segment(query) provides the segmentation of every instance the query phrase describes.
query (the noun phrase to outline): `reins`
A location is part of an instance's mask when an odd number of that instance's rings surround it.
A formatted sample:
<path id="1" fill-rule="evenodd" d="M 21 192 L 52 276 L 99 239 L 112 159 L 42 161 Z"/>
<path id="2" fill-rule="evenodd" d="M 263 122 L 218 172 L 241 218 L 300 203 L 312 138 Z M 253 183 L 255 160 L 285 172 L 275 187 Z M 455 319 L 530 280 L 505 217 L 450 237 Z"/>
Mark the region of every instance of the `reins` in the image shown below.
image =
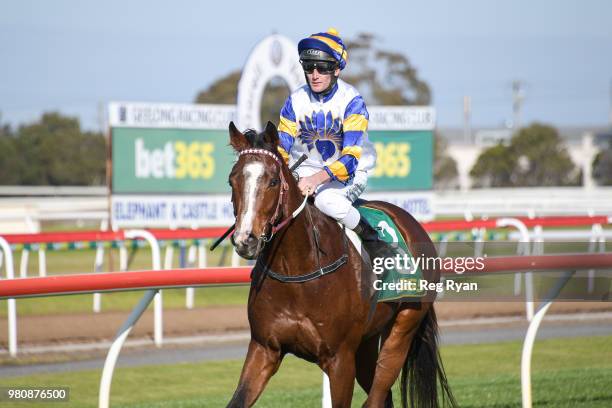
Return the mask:
<path id="1" fill-rule="evenodd" d="M 319 242 L 319 231 L 313 221 L 311 212 L 307 206 L 308 195 L 305 196 L 303 201 L 292 213 L 281 220 L 283 204 L 289 187 L 284 175 L 280 158 L 272 152 L 264 149 L 250 148 L 239 152 L 238 157 L 248 154 L 263 155 L 273 158 L 278 167 L 280 180 L 280 191 L 274 214 L 267 223 L 267 227 L 259 238 L 258 243 L 258 252 L 262 250 L 266 243 L 270 242 L 276 233 L 284 228 L 306 208 L 306 213 L 313 231 L 317 269 L 312 272 L 304 274 L 290 276 L 277 273 L 264 264 L 261 257 L 257 261 L 253 271 L 261 269 L 272 278 L 281 282 L 288 283 L 301 283 L 316 279 L 333 272 L 348 262 L 348 244 L 344 226 L 342 232 L 344 249 L 340 257 L 328 265 L 322 266 L 319 252 L 323 251 Z M 235 229 L 235 223 L 211 247 L 211 251 L 226 237 Z M 292 173 L 307 157 L 304 153 L 289 169 Z M 266 229 L 270 229 L 270 235 L 266 234 Z"/>
<path id="2" fill-rule="evenodd" d="M 245 154 L 263 154 L 273 158 L 279 167 L 279 171 L 281 180 L 281 189 L 277 205 L 274 216 L 272 218 L 273 221 L 278 217 L 284 196 L 285 192 L 288 188 L 281 166 L 280 159 L 273 153 L 264 149 L 256 149 L 252 148 L 243 150 L 239 153 L 239 157 Z M 273 236 L 277 232 L 288 224 L 292 219 L 296 218 L 305 207 L 308 197 L 307 195 L 300 206 L 288 217 L 279 223 L 272 224 L 271 233 L 270 237 L 263 238 L 264 242 L 268 242 Z M 228 236 L 232 233 L 236 225 L 235 223 L 227 229 L 211 246 L 209 250 L 212 251 Z M 303 154 L 290 168 L 291 173 L 296 169 L 307 159 L 307 155 Z"/>

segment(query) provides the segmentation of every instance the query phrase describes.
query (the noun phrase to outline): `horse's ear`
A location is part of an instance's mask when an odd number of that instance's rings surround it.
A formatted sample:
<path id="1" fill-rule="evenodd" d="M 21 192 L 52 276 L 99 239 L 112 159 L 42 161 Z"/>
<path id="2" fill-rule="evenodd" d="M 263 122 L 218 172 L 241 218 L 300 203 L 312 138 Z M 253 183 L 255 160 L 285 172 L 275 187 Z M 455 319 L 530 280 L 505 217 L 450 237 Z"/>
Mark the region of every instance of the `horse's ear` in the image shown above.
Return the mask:
<path id="1" fill-rule="evenodd" d="M 245 149 L 249 147 L 248 142 L 245 136 L 236 128 L 236 127 L 232 120 L 229 125 L 230 141 L 231 146 L 238 152 Z"/>
<path id="2" fill-rule="evenodd" d="M 275 146 L 279 145 L 280 142 L 276 126 L 270 121 L 268 121 L 266 127 L 264 131 L 264 138 L 265 142 L 269 143 Z"/>

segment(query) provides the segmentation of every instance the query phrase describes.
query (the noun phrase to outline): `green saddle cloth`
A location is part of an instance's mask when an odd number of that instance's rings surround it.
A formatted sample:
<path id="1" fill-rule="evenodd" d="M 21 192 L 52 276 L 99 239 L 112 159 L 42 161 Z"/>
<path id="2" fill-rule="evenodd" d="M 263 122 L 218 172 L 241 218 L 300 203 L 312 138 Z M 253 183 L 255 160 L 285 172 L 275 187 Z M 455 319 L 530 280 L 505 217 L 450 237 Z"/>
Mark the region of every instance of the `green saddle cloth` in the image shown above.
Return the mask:
<path id="1" fill-rule="evenodd" d="M 422 271 L 418 266 L 416 269 L 411 261 L 412 256 L 404 239 L 394 222 L 386 213 L 378 209 L 368 207 L 366 203 L 356 207 L 360 213 L 377 231 L 380 239 L 390 244 L 394 247 L 397 254 L 400 255 L 400 263 L 394 262 L 392 267 L 388 264 L 373 265 L 373 270 L 379 270 L 384 269 L 383 273 L 377 274 L 377 280 L 375 286 L 377 297 L 377 302 L 395 301 L 405 298 L 419 298 L 427 293 L 423 290 L 419 290 L 419 283 L 423 277 Z"/>

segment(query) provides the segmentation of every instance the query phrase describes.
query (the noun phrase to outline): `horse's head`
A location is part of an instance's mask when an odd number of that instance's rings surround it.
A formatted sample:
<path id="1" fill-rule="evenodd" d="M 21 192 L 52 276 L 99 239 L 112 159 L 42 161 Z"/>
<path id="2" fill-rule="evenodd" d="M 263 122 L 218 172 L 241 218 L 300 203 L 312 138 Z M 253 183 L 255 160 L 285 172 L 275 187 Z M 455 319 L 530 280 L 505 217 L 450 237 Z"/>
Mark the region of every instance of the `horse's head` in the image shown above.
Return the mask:
<path id="1" fill-rule="evenodd" d="M 236 228 L 231 240 L 240 256 L 249 259 L 254 259 L 258 257 L 266 241 L 270 239 L 271 231 L 274 224 L 278 222 L 281 212 L 283 192 L 287 185 L 281 168 L 286 165 L 277 150 L 279 139 L 276 127 L 269 121 L 263 133 L 258 133 L 251 130 L 241 133 L 232 122 L 229 127 L 230 143 L 239 156 L 229 176 L 229 183 L 232 189 L 232 200 L 236 222 Z"/>

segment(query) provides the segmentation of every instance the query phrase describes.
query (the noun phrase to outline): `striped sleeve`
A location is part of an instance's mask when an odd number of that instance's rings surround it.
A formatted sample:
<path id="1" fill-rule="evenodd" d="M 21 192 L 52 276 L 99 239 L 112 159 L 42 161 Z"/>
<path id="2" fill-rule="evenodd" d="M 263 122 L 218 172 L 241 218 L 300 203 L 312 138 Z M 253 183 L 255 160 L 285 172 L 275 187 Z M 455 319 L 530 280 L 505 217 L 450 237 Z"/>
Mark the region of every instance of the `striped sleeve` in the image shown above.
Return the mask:
<path id="1" fill-rule="evenodd" d="M 349 103 L 345 111 L 343 126 L 343 147 L 339 159 L 325 168 L 331 178 L 346 183 L 352 178 L 357 167 L 361 154 L 364 135 L 367 130 L 369 115 L 362 97 L 358 95 Z"/>
<path id="2" fill-rule="evenodd" d="M 295 113 L 292 104 L 291 96 L 289 96 L 281 110 L 278 130 L 281 144 L 278 149 L 285 161 L 288 162 L 290 153 L 296 136 L 297 136 L 297 126 Z"/>

